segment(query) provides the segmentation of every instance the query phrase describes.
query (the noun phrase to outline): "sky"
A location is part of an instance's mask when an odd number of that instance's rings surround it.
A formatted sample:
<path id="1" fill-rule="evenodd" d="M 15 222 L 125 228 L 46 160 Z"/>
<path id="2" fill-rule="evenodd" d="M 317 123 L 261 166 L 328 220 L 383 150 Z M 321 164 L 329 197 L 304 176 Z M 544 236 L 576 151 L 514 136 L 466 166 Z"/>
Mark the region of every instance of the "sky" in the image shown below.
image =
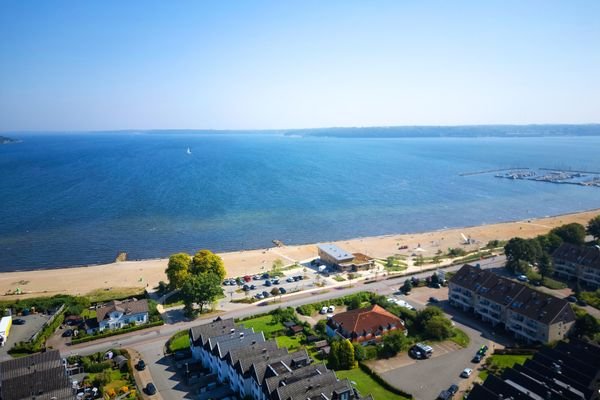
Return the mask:
<path id="1" fill-rule="evenodd" d="M 0 0 L 0 131 L 69 131 L 129 129 L 273 129 L 351 126 L 565 123 L 600 123 L 600 1 L 557 1 L 337 1 L 333 0 L 269 1 L 232 0 L 206 1 L 68 1 Z"/>

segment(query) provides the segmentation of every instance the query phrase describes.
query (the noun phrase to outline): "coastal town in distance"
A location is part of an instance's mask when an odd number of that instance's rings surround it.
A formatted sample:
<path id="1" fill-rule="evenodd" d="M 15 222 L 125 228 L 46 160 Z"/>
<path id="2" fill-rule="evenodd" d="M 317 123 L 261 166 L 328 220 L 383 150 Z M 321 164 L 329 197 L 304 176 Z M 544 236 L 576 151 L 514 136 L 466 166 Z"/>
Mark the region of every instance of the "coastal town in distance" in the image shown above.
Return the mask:
<path id="1" fill-rule="evenodd" d="M 301 1 L 153 0 L 4 0 L 0 2 L 0 400 L 600 400 L 600 0 L 508 1 L 305 0 Z"/>

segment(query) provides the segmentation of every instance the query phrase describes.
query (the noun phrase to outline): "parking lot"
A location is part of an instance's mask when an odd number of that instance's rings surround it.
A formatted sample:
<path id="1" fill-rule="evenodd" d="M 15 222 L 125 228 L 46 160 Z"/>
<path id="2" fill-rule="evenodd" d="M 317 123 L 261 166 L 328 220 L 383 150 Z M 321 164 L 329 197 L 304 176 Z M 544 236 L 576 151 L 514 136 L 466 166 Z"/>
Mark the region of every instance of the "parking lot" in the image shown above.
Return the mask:
<path id="1" fill-rule="evenodd" d="M 14 344 L 22 341 L 26 342 L 39 330 L 50 317 L 49 315 L 43 314 L 32 314 L 25 316 L 16 316 L 12 318 L 25 320 L 25 324 L 21 325 L 16 324 L 13 322 L 8 339 L 4 346 L 0 348 L 0 361 L 9 358 L 7 352 Z"/>

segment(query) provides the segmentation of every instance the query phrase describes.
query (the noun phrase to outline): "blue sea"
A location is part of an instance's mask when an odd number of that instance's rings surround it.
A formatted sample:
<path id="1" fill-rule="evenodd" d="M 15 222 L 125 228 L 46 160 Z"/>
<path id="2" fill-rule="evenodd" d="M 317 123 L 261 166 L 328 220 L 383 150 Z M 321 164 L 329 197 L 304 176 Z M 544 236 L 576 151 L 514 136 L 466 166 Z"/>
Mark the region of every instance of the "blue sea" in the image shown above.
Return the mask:
<path id="1" fill-rule="evenodd" d="M 274 134 L 124 133 L 98 134 L 16 134 L 21 143 L 0 146 L 0 271 L 102 263 L 113 261 L 118 251 L 126 251 L 131 259 L 165 257 L 172 253 L 206 248 L 219 251 L 269 247 L 276 238 L 289 245 L 384 234 L 415 232 L 499 222 L 600 208 L 600 188 L 498 179 L 491 174 L 464 176 L 460 173 L 499 168 L 526 167 L 567 168 L 600 171 L 600 137 L 476 138 L 360 138 L 296 137 Z"/>

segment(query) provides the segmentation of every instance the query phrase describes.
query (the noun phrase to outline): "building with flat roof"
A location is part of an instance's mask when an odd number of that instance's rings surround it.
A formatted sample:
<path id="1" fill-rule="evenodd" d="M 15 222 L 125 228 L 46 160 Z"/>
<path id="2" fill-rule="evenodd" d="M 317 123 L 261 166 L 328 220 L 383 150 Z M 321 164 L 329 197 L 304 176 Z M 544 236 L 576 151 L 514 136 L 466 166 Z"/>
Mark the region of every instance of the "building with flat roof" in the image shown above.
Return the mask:
<path id="1" fill-rule="evenodd" d="M 52 350 L 43 353 L 39 353 L 28 356 L 0 362 L 0 400 L 68 400 L 76 398 L 58 350 Z"/>
<path id="2" fill-rule="evenodd" d="M 317 246 L 319 258 L 324 263 L 340 271 L 355 271 L 368 269 L 372 267 L 374 263 L 373 259 L 361 253 L 350 253 L 333 244 L 322 244 Z"/>
<path id="3" fill-rule="evenodd" d="M 385 334 L 397 330 L 402 331 L 406 336 L 407 332 L 404 321 L 378 305 L 373 305 L 366 308 L 352 310 L 334 315 L 327 322 L 326 330 L 329 337 L 340 336 L 356 343 L 367 344 L 380 341 Z"/>
<path id="4" fill-rule="evenodd" d="M 501 325 L 518 339 L 528 342 L 537 342 L 546 343 L 565 338 L 571 330 L 575 322 L 575 315 L 567 301 L 535 290 L 515 281 L 500 276 L 492 272 L 468 265 L 464 265 L 449 281 L 449 303 L 466 311 L 472 312 L 484 321 L 488 322 L 494 326 Z"/>

